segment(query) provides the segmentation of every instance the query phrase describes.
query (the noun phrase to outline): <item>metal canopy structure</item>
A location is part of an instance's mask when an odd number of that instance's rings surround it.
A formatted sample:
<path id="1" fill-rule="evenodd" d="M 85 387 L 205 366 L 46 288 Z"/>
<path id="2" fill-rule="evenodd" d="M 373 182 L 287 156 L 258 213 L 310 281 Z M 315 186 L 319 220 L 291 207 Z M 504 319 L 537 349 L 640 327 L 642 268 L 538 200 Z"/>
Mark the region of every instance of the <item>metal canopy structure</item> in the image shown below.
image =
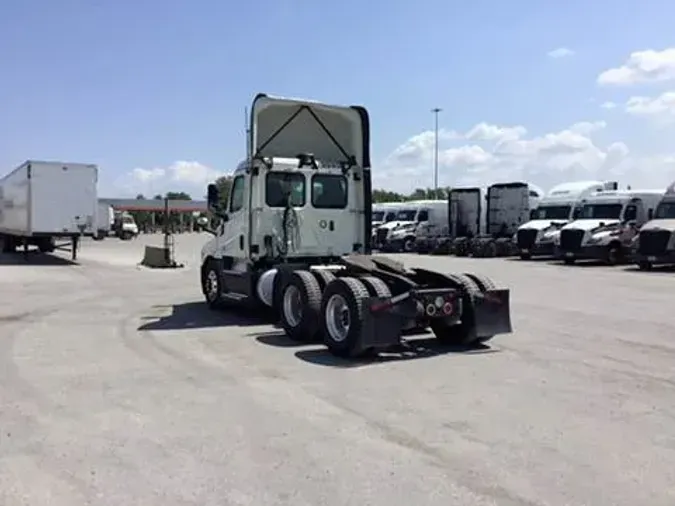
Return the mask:
<path id="1" fill-rule="evenodd" d="M 134 211 L 157 212 L 164 212 L 165 208 L 164 200 L 148 199 L 130 199 L 108 198 L 100 198 L 98 202 L 104 202 L 112 206 L 115 211 Z M 207 212 L 207 202 L 203 201 L 169 200 L 169 210 L 173 212 L 187 213 L 192 212 Z"/>

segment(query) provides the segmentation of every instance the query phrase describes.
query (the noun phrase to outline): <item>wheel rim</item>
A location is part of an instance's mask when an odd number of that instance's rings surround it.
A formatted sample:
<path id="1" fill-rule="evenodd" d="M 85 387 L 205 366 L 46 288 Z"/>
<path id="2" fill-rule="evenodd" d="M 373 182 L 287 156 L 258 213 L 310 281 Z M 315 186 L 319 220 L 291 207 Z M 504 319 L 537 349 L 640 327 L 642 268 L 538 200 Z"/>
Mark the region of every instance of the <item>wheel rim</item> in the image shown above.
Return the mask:
<path id="1" fill-rule="evenodd" d="M 206 280 L 206 290 L 207 296 L 211 301 L 215 300 L 218 296 L 219 289 L 218 280 L 218 276 L 216 272 L 212 270 L 210 270 L 207 275 Z"/>
<path id="2" fill-rule="evenodd" d="M 351 316 L 349 308 L 345 299 L 342 295 L 336 294 L 331 296 L 327 303 L 325 311 L 325 319 L 328 332 L 333 341 L 338 342 L 344 341 L 347 337 L 350 329 L 351 321 Z"/>
<path id="3" fill-rule="evenodd" d="M 410 240 L 405 241 L 404 244 L 404 250 L 408 252 L 412 251 L 414 247 L 414 241 L 409 239 Z"/>
<path id="4" fill-rule="evenodd" d="M 300 292 L 298 288 L 290 284 L 284 292 L 283 301 L 283 306 L 284 316 L 289 325 L 296 328 L 301 322 L 303 313 L 302 300 Z"/>

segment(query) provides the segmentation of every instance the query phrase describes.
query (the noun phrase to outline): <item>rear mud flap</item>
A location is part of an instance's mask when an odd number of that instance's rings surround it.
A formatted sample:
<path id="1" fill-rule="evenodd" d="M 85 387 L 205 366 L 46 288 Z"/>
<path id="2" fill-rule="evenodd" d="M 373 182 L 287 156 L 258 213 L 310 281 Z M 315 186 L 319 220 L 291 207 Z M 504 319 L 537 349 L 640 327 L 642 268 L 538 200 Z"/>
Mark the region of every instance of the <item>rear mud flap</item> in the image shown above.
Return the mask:
<path id="1" fill-rule="evenodd" d="M 400 344 L 401 335 L 405 324 L 410 320 L 410 314 L 415 314 L 416 304 L 411 300 L 407 300 L 399 303 L 389 308 L 376 311 L 371 311 L 370 306 L 387 301 L 388 299 L 377 297 L 370 297 L 364 301 L 364 318 L 362 324 L 362 329 L 360 342 L 362 350 L 371 349 L 385 349 Z"/>
<path id="2" fill-rule="evenodd" d="M 509 333 L 513 332 L 510 314 L 510 291 L 507 289 L 495 289 L 486 291 L 476 297 L 474 304 L 475 324 L 476 335 L 480 338 Z"/>

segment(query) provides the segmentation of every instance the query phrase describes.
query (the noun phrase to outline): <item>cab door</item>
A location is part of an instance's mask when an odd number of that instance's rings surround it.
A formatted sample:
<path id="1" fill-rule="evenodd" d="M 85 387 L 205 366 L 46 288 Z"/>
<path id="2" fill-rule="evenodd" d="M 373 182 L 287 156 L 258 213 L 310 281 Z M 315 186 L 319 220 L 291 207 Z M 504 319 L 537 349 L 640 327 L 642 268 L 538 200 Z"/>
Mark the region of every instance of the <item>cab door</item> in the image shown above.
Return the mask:
<path id="1" fill-rule="evenodd" d="M 227 211 L 223 225 L 223 230 L 218 247 L 221 258 L 232 258 L 232 269 L 238 261 L 245 261 L 248 257 L 248 199 L 249 177 L 245 174 L 236 175 L 233 180 L 231 188 Z"/>
<path id="2" fill-rule="evenodd" d="M 641 199 L 637 198 L 632 200 L 624 209 L 622 219 L 622 228 L 619 237 L 622 244 L 626 245 L 631 243 L 634 237 L 638 234 L 639 228 L 646 220 L 647 214 L 643 203 Z"/>

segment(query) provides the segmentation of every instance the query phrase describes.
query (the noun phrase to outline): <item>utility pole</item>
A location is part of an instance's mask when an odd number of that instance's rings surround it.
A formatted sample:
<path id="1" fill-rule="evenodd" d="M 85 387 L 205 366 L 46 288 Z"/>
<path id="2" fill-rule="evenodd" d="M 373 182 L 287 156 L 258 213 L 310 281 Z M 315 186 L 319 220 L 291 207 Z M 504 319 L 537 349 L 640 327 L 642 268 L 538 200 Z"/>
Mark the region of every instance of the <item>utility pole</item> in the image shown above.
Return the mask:
<path id="1" fill-rule="evenodd" d="M 440 108 L 434 108 L 430 111 L 434 114 L 435 124 L 434 135 L 435 133 L 434 158 L 434 197 L 438 199 L 438 157 L 439 153 L 438 142 L 438 129 L 439 131 L 438 122 L 438 116 L 442 109 Z"/>

